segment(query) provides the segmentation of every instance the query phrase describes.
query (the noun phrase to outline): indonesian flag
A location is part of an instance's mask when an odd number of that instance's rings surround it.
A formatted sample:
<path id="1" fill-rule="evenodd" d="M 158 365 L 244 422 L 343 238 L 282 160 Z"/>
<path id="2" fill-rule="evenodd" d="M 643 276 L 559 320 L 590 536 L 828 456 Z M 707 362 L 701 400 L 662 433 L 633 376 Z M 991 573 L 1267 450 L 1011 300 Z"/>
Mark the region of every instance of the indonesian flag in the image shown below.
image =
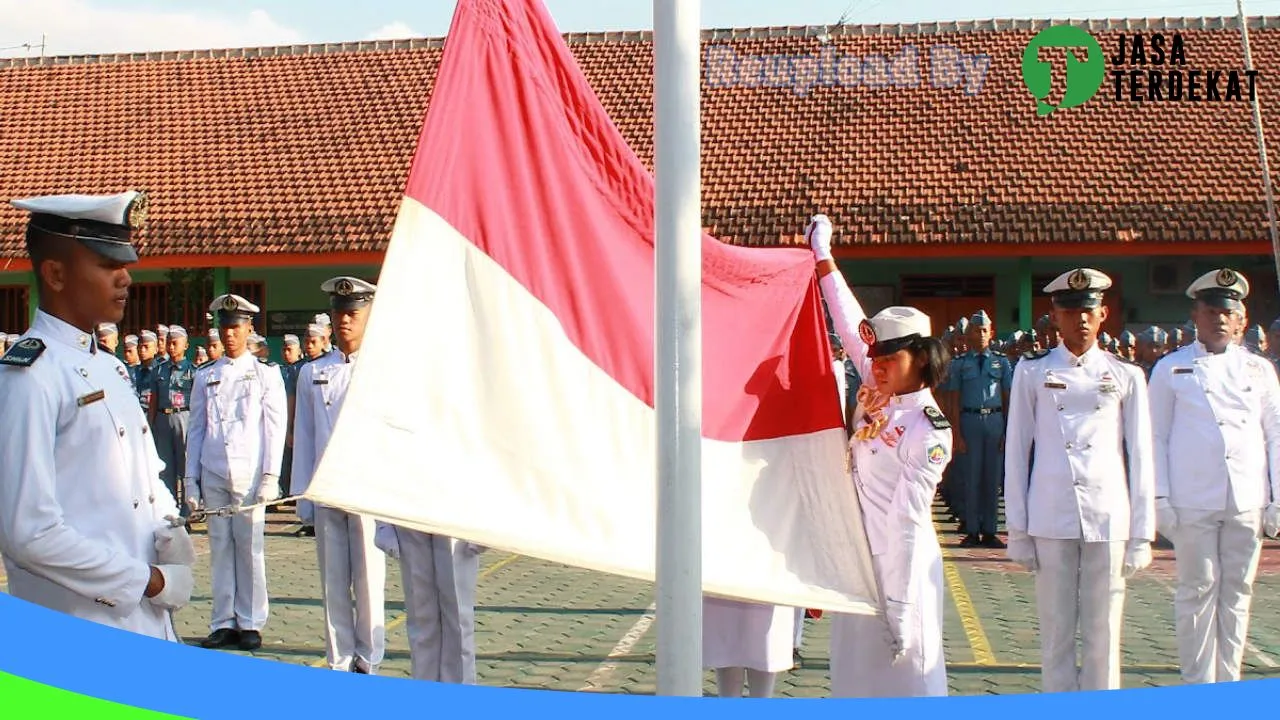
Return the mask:
<path id="1" fill-rule="evenodd" d="M 655 577 L 656 509 L 654 179 L 611 122 L 542 4 L 536 0 L 459 0 L 383 269 L 363 346 L 334 434 L 306 496 L 315 502 L 533 557 L 650 581 Z M 845 437 L 811 253 L 806 250 L 737 248 L 703 236 L 703 585 L 709 594 L 802 607 L 869 613 L 879 604 L 860 509 L 845 467 Z"/>

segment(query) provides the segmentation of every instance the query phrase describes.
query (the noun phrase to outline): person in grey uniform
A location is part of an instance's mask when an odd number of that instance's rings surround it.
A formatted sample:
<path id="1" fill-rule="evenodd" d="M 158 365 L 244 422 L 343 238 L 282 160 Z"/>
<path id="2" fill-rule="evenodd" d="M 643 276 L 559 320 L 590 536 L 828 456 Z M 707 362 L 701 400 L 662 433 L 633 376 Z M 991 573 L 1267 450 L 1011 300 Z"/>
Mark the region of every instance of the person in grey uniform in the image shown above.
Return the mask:
<path id="1" fill-rule="evenodd" d="M 1004 355 L 991 349 L 992 323 L 985 311 L 978 311 L 970 320 L 967 341 L 970 351 L 952 361 L 945 389 L 951 395 L 950 404 L 958 410 L 960 430 L 958 437 L 961 462 L 967 463 L 963 522 L 967 532 L 960 547 L 1004 548 L 1005 544 L 997 535 L 999 492 L 1003 469 L 1003 443 L 1005 431 L 1005 409 L 1012 380 L 1012 366 Z"/>
<path id="2" fill-rule="evenodd" d="M 183 497 L 183 487 L 179 480 L 183 475 L 186 465 L 186 453 L 190 400 L 196 372 L 194 364 L 187 359 L 188 333 L 184 328 L 175 325 L 169 328 L 166 336 L 169 361 L 158 365 L 152 375 L 150 422 L 159 455 L 166 465 L 161 478 L 178 504 L 183 518 L 189 517 L 190 510 Z"/>

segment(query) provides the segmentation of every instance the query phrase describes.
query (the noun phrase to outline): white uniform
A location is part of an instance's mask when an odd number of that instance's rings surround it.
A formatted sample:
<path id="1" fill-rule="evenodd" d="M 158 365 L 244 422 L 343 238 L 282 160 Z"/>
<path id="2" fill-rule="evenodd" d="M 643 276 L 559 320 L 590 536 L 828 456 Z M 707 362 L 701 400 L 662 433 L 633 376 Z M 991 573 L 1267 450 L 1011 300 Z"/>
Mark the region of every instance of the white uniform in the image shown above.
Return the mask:
<path id="1" fill-rule="evenodd" d="M 386 561 L 385 554 L 374 545 L 375 523 L 373 519 L 317 504 L 313 509 L 326 627 L 326 654 L 331 669 L 349 671 L 353 662 L 372 674 L 382 662 L 385 651 L 385 617 L 384 604 Z M 295 405 L 294 445 L 291 491 L 299 495 L 306 491 L 327 445 L 344 399 L 358 353 L 351 355 L 344 363 L 340 353 L 334 353 L 332 359 L 304 365 L 299 374 Z"/>
<path id="2" fill-rule="evenodd" d="M 1125 588 L 1123 565 L 1128 541 L 1154 539 L 1154 480 L 1147 390 L 1142 370 L 1094 346 L 1077 359 L 1062 343 L 1046 353 L 1025 357 L 1016 364 L 1011 391 L 1006 440 L 1005 477 L 1006 520 L 1010 533 L 1024 533 L 1033 538 L 1037 564 L 1036 583 L 1041 639 L 1043 692 L 1112 689 L 1120 687 L 1119 647 Z M 1083 646 L 1083 664 L 1077 668 L 1076 632 L 1079 624 Z"/>
<path id="3" fill-rule="evenodd" d="M 1253 582 L 1259 561 L 1263 507 L 1280 495 L 1280 383 L 1270 362 L 1230 343 L 1222 354 L 1212 354 L 1198 341 L 1166 356 L 1154 367 L 1149 388 L 1154 442 L 1157 497 L 1168 499 L 1177 518 L 1175 527 L 1160 529 L 1174 542 L 1178 574 L 1175 610 L 1182 678 L 1190 684 L 1239 680 L 1249 617 Z"/>
<path id="4" fill-rule="evenodd" d="M 199 478 L 198 493 L 207 508 L 252 504 L 261 487 L 264 475 L 280 476 L 287 426 L 287 398 L 280 370 L 246 352 L 236 359 L 225 356 L 198 372 L 192 390 L 186 475 L 188 482 Z M 261 631 L 269 615 L 264 552 L 265 508 L 261 508 L 229 517 L 210 517 L 208 522 L 213 588 L 211 630 L 228 629 Z"/>
<path id="5" fill-rule="evenodd" d="M 48 347 L 27 367 L 0 364 L 0 395 L 6 405 L 0 429 L 0 547 L 8 577 L 8 592 L 16 597 L 87 620 L 166 640 L 178 641 L 169 612 L 142 598 L 157 559 L 154 534 L 167 517 L 179 514 L 173 498 L 160 481 L 162 467 L 147 422 L 131 386 L 124 364 L 96 347 L 93 337 L 40 310 L 23 340 L 38 339 Z"/>
<path id="6" fill-rule="evenodd" d="M 882 432 L 868 440 L 852 439 L 853 470 L 880 589 L 886 601 L 904 609 L 903 657 L 895 663 L 884 617 L 875 616 L 832 614 L 831 677 L 833 697 L 943 696 L 948 693 L 942 632 L 944 598 L 941 550 L 932 523 L 932 502 L 943 471 L 952 456 L 952 435 L 929 389 L 892 398 L 884 409 L 886 420 Z M 857 329 L 866 316 L 839 272 L 824 276 L 820 282 L 838 335 L 868 388 L 875 386 L 867 347 Z M 855 413 L 859 426 L 865 410 L 860 404 Z"/>
<path id="7" fill-rule="evenodd" d="M 406 627 L 411 651 L 411 676 L 417 680 L 470 684 L 476 684 L 474 626 L 474 608 L 481 547 L 468 542 L 379 523 L 380 535 L 391 534 L 398 549 L 405 597 Z"/>

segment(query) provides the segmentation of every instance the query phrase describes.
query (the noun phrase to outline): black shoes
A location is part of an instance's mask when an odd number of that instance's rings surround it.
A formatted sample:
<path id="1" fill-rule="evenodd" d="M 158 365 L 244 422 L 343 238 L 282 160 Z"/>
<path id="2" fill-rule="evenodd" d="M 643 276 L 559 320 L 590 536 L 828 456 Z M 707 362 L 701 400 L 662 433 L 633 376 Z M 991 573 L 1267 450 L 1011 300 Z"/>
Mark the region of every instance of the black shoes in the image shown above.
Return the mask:
<path id="1" fill-rule="evenodd" d="M 234 629 L 224 628 L 213 631 L 206 639 L 201 642 L 201 647 L 211 649 L 216 649 L 238 645 L 241 641 L 240 632 Z"/>
<path id="2" fill-rule="evenodd" d="M 314 526 L 305 525 L 295 532 L 295 537 L 315 537 L 315 531 Z"/>
<path id="3" fill-rule="evenodd" d="M 1005 549 L 1007 546 L 1005 542 L 1000 539 L 997 535 L 991 534 L 987 534 L 982 537 L 981 543 L 983 547 L 994 549 Z"/>
<path id="4" fill-rule="evenodd" d="M 260 632 L 251 630 L 241 632 L 238 647 L 241 651 L 252 651 L 260 648 L 262 644 L 262 640 Z"/>
<path id="5" fill-rule="evenodd" d="M 982 544 L 977 533 L 970 533 L 970 534 L 966 534 L 959 544 L 959 547 L 964 548 L 972 548 L 981 547 Z"/>

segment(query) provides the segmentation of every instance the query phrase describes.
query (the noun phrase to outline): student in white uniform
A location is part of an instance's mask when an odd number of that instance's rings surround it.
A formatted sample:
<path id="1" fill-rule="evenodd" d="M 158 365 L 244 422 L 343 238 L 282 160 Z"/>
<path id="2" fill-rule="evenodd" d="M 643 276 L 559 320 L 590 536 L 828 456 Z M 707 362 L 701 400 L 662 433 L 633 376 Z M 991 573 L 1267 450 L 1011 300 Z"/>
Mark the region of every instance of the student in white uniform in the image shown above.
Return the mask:
<path id="1" fill-rule="evenodd" d="M 1142 370 L 1097 346 L 1098 329 L 1108 316 L 1102 293 L 1111 286 L 1111 279 L 1097 270 L 1082 268 L 1064 273 L 1044 288 L 1051 297 L 1055 322 L 1062 339 L 1055 349 L 1029 353 L 1016 364 L 1010 397 L 1006 441 L 1005 492 L 1009 558 L 1034 572 L 1041 641 L 1043 692 L 1116 689 L 1120 687 L 1120 643 L 1126 579 L 1150 564 L 1155 531 L 1153 455 L 1147 389 Z M 1077 666 L 1076 630 L 1080 630 L 1083 662 Z"/>
<path id="2" fill-rule="evenodd" d="M 1188 683 L 1239 681 L 1264 524 L 1268 535 L 1275 537 L 1280 518 L 1280 383 L 1270 362 L 1231 342 L 1241 320 L 1250 285 L 1241 274 L 1225 267 L 1202 275 L 1186 291 L 1193 300 L 1192 317 L 1197 327 L 1197 341 L 1166 356 L 1156 363 L 1149 386 L 1154 445 L 1158 530 L 1174 542 L 1178 581 L 1174 606 L 1182 679 Z"/>
<path id="3" fill-rule="evenodd" d="M 854 416 L 854 435 L 851 446 L 853 480 L 859 495 L 875 571 L 884 604 L 882 616 L 832 614 L 831 665 L 832 695 L 838 697 L 944 696 L 948 694 L 943 643 L 943 579 L 941 550 L 932 523 L 932 502 L 943 473 L 952 456 L 952 431 L 932 392 L 943 381 L 949 359 L 947 349 L 933 336 L 929 317 L 913 307 L 889 307 L 868 320 L 831 257 L 832 226 L 825 215 L 817 215 L 805 231 L 815 255 L 819 284 L 844 347 L 863 379 Z"/>
<path id="4" fill-rule="evenodd" d="M 121 321 L 131 279 L 126 267 L 138 260 L 130 235 L 145 219 L 146 196 L 132 191 L 110 196 L 45 196 L 12 201 L 13 206 L 30 212 L 25 241 L 38 286 L 39 306 L 30 329 L 0 358 L 0 396 L 6 404 L 0 434 L 0 548 L 8 578 L 8 592 L 15 597 L 86 620 L 165 640 L 178 641 L 170 613 L 190 601 L 194 551 L 184 527 L 171 528 L 166 520 L 179 514 L 173 499 L 160 480 L 162 464 L 122 362 L 98 346 L 93 332 L 99 323 Z"/>
<path id="5" fill-rule="evenodd" d="M 400 563 L 405 599 L 406 626 L 411 654 L 411 674 L 414 679 L 440 682 L 476 684 L 475 643 L 474 639 L 475 617 L 474 610 L 480 554 L 486 549 L 473 543 L 387 524 L 379 521 L 375 533 L 375 545 Z"/>
<path id="6" fill-rule="evenodd" d="M 325 620 L 326 656 L 330 669 L 375 675 L 385 653 L 385 617 L 384 604 L 386 557 L 374 544 L 375 520 L 327 506 L 309 504 L 298 513 L 315 527 Z M 305 493 L 325 451 L 340 412 L 356 364 L 376 286 L 358 278 L 343 276 L 327 280 L 320 289 L 330 295 L 339 352 L 303 366 L 299 374 L 296 396 L 292 480 L 294 494 Z"/>
<path id="7" fill-rule="evenodd" d="M 250 355 L 246 344 L 258 307 L 236 295 L 221 295 L 213 301 L 210 310 L 215 313 L 226 355 L 198 371 L 191 394 L 187 454 L 184 482 L 187 501 L 194 507 L 258 506 L 251 510 L 208 519 L 212 572 L 212 601 L 211 634 L 201 643 L 204 648 L 236 647 L 246 651 L 261 647 L 261 633 L 269 616 L 264 547 L 265 503 L 277 498 L 287 424 L 287 399 L 282 375 L 277 365 Z"/>

